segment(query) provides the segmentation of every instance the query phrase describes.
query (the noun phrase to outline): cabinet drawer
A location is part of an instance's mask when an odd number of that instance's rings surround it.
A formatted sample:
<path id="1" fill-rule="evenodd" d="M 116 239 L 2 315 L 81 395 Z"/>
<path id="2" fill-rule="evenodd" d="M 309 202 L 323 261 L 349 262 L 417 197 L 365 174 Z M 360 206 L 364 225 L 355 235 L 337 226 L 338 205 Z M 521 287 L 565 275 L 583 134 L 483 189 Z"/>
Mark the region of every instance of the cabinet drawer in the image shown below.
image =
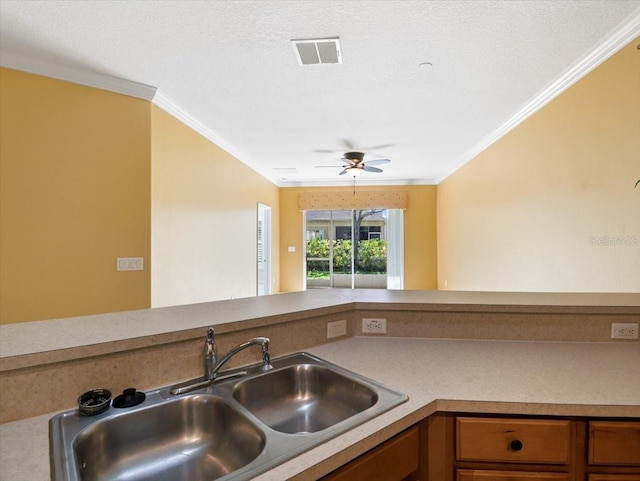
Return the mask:
<path id="1" fill-rule="evenodd" d="M 640 481 L 640 474 L 590 474 L 588 477 L 588 481 Z"/>
<path id="2" fill-rule="evenodd" d="M 457 481 L 570 481 L 570 474 L 562 473 L 545 473 L 502 471 L 476 470 L 457 470 Z"/>
<path id="3" fill-rule="evenodd" d="M 609 465 L 640 466 L 640 422 L 626 421 L 591 421 L 589 424 L 589 464 Z"/>
<path id="4" fill-rule="evenodd" d="M 378 481 L 399 481 L 404 480 L 417 471 L 419 466 L 419 436 L 417 427 L 413 427 L 398 435 L 369 452 L 364 454 L 358 458 L 323 478 L 322 481 L 353 481 L 357 480 Z"/>
<path id="5" fill-rule="evenodd" d="M 493 419 L 489 418 L 458 417 L 456 421 L 456 458 L 461 461 L 478 461 L 524 463 L 568 464 L 570 456 L 570 446 L 571 436 L 570 421 L 566 420 Z"/>

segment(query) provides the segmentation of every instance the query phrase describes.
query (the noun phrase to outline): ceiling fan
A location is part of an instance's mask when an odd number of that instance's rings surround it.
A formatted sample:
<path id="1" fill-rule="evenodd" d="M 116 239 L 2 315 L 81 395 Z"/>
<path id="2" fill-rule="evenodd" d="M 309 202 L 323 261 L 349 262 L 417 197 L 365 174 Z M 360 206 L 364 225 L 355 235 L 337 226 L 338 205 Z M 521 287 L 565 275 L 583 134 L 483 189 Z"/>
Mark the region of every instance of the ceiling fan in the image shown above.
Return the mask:
<path id="1" fill-rule="evenodd" d="M 365 154 L 364 150 L 369 150 L 367 149 L 355 150 L 353 144 L 345 139 L 344 144 L 349 150 L 343 154 L 342 158 L 338 160 L 342 165 L 343 170 L 338 174 L 341 175 L 347 174 L 354 178 L 358 176 L 364 171 L 369 172 L 380 173 L 384 170 L 374 166 L 378 165 L 382 165 L 390 162 L 390 159 L 380 159 L 364 160 Z M 393 143 L 375 147 L 376 148 L 380 148 L 392 146 Z M 317 150 L 317 152 L 329 153 L 336 151 Z M 332 167 L 334 166 L 315 166 L 318 168 Z"/>
<path id="2" fill-rule="evenodd" d="M 354 178 L 360 175 L 364 171 L 369 172 L 380 173 L 384 170 L 374 166 L 385 164 L 390 162 L 390 159 L 374 159 L 365 161 L 364 158 L 365 154 L 361 152 L 352 151 L 354 152 L 346 152 L 341 160 L 343 163 L 343 170 L 338 174 L 341 175 L 348 174 Z"/>

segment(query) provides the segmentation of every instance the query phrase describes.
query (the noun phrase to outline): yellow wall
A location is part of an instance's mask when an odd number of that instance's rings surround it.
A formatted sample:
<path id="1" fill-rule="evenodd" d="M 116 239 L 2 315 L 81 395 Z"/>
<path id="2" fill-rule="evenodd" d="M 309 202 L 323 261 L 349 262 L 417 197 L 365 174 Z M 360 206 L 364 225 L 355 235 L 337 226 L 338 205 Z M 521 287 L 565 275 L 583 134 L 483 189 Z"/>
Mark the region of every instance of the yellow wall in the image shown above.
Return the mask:
<path id="1" fill-rule="evenodd" d="M 298 188 L 277 188 L 240 162 L 147 101 L 7 69 L 0 69 L 0 322 L 9 323 L 255 295 L 256 203 L 261 202 L 273 207 L 272 292 L 301 290 L 303 286 L 302 216 L 297 206 Z M 437 186 L 366 187 L 370 189 L 402 189 L 408 193 L 408 207 L 405 213 L 405 289 L 431 289 L 640 292 L 640 188 L 632 188 L 640 174 L 640 53 L 636 48 L 639 38 Z M 144 272 L 115 272 L 116 256 L 145 258 Z"/>
<path id="2" fill-rule="evenodd" d="M 257 271 L 257 202 L 269 205 L 272 210 L 272 293 L 279 292 L 278 220 L 279 214 L 278 188 L 235 158 L 154 105 L 152 111 L 152 247 L 153 268 L 152 275 L 152 307 L 174 305 L 252 296 L 256 295 Z"/>
<path id="3" fill-rule="evenodd" d="M 0 318 L 2 324 L 249 296 L 256 295 L 256 270 L 257 202 L 272 207 L 272 292 L 279 292 L 279 188 L 186 126 L 147 101 L 4 68 L 0 72 L 1 110 L 0 134 L 1 157 Z M 144 257 L 144 271 L 116 272 L 116 257 Z"/>
<path id="4" fill-rule="evenodd" d="M 150 103 L 134 98 L 3 68 L 0 75 L 0 322 L 7 323 L 117 311 L 148 307 L 150 298 Z M 116 272 L 116 257 L 145 257 L 145 270 L 141 272 Z"/>
<path id="5" fill-rule="evenodd" d="M 404 214 L 405 279 L 404 284 L 405 289 L 417 290 L 422 289 L 437 289 L 437 211 L 436 207 L 437 197 L 437 186 L 407 186 L 402 188 L 407 192 L 408 204 Z"/>
<path id="6" fill-rule="evenodd" d="M 371 187 L 367 186 L 366 190 L 401 190 L 407 192 L 407 208 L 404 214 L 404 223 L 405 289 L 435 289 L 437 283 L 436 214 L 436 186 L 397 186 Z M 286 292 L 298 291 L 304 289 L 303 246 L 303 218 L 298 206 L 298 197 L 301 192 L 312 191 L 338 191 L 352 190 L 352 186 L 345 187 L 285 188 L 280 189 L 280 247 L 281 291 Z M 288 252 L 288 246 L 295 246 L 295 252 Z"/>
<path id="7" fill-rule="evenodd" d="M 444 181 L 438 187 L 438 284 L 441 289 L 525 291 L 640 292 L 640 188 L 633 188 L 640 175 L 640 51 L 635 48 L 640 38 L 630 44 Z"/>

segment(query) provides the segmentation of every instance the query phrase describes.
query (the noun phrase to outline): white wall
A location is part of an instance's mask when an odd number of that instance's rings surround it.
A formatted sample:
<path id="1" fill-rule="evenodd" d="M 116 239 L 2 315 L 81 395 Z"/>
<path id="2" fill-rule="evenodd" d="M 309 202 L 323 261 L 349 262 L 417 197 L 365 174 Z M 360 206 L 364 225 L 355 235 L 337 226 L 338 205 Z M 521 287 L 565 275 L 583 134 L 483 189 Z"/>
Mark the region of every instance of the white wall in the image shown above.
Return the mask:
<path id="1" fill-rule="evenodd" d="M 152 240 L 151 307 L 159 307 L 252 296 L 256 295 L 257 272 L 256 255 L 258 202 L 271 206 L 273 216 L 272 241 L 272 292 L 279 292 L 278 247 L 278 188 L 233 157 L 154 105 L 152 112 L 152 166 L 151 170 L 152 196 Z"/>

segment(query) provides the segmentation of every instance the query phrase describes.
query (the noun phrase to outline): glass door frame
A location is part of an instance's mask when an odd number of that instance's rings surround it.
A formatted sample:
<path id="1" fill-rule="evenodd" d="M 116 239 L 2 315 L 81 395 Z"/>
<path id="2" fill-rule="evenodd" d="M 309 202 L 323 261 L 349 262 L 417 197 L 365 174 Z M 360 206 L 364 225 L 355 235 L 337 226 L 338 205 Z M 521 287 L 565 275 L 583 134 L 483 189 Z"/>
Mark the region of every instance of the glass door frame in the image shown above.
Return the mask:
<path id="1" fill-rule="evenodd" d="M 329 279 L 327 284 L 314 286 L 318 288 L 334 288 L 336 283 L 334 268 L 334 246 L 336 234 L 336 222 L 334 212 L 341 211 L 349 212 L 349 222 L 351 237 L 350 273 L 350 280 L 349 284 L 352 289 L 357 288 L 356 255 L 360 244 L 355 242 L 355 230 L 356 226 L 355 212 L 359 210 L 378 210 L 376 209 L 339 209 L 335 210 L 319 209 L 329 212 L 327 239 L 329 243 L 329 258 L 307 258 L 307 247 L 309 228 L 307 221 L 307 213 L 314 210 L 301 211 L 303 232 L 303 283 L 305 290 L 309 289 L 308 266 L 308 261 L 325 261 L 329 263 Z M 386 213 L 382 215 L 385 219 L 383 226 L 384 231 L 383 238 L 386 242 L 387 249 L 386 256 L 386 269 L 384 287 L 375 284 L 369 284 L 370 280 L 362 279 L 369 288 L 404 289 L 404 260 L 403 245 L 404 231 L 403 214 L 402 210 L 383 208 Z M 394 222 L 390 222 L 389 211 L 399 211 L 393 215 Z M 390 232 L 390 228 L 394 226 L 399 232 Z M 390 279 L 390 266 L 393 270 L 393 279 Z"/>
<path id="2" fill-rule="evenodd" d="M 259 296 L 271 294 L 271 207 L 265 204 L 257 203 L 256 239 L 256 295 Z"/>

